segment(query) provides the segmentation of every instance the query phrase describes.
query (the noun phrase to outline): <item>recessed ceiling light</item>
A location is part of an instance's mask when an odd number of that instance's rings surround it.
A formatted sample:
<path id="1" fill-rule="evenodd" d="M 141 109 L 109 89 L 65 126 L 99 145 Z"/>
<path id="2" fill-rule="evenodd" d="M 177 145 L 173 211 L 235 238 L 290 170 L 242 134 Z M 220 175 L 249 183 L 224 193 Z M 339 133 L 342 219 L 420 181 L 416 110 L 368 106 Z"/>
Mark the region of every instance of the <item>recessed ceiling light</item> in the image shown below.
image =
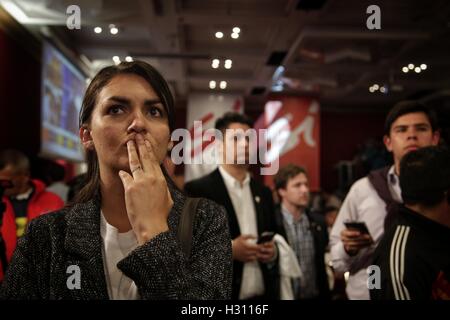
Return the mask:
<path id="1" fill-rule="evenodd" d="M 380 88 L 378 84 L 374 84 L 373 86 L 374 90 L 378 90 Z"/>
<path id="2" fill-rule="evenodd" d="M 375 92 L 375 90 L 372 85 L 370 88 L 369 86 L 369 90 L 371 93 Z"/>
<path id="3" fill-rule="evenodd" d="M 419 67 L 415 67 L 414 71 L 417 73 L 419 73 L 423 70 Z"/>
<path id="4" fill-rule="evenodd" d="M 94 32 L 98 34 L 102 32 L 102 28 L 100 27 L 95 27 L 94 30 Z"/>
<path id="5" fill-rule="evenodd" d="M 114 24 L 110 24 L 109 26 L 110 30 L 110 33 L 114 35 L 118 33 L 118 29 Z"/>
<path id="6" fill-rule="evenodd" d="M 239 38 L 239 34 L 237 33 L 232 33 L 231 36 L 234 40 L 235 39 Z"/>
<path id="7" fill-rule="evenodd" d="M 410 63 L 409 65 L 408 63 L 408 68 L 411 70 L 413 70 L 415 66 L 413 65 L 415 64 Z"/>
<path id="8" fill-rule="evenodd" d="M 219 31 L 215 33 L 216 38 L 220 38 L 218 39 L 223 38 L 223 33 Z"/>
<path id="9" fill-rule="evenodd" d="M 134 61 L 132 60 L 134 59 L 130 56 L 127 56 L 125 59 L 125 61 L 130 62 Z"/>
<path id="10" fill-rule="evenodd" d="M 120 59 L 119 56 L 113 56 L 112 60 L 113 60 L 116 65 L 120 63 Z"/>
<path id="11" fill-rule="evenodd" d="M 402 70 L 405 74 L 406 73 L 409 71 L 409 68 L 405 66 L 405 67 L 402 68 Z"/>
<path id="12" fill-rule="evenodd" d="M 380 88 L 380 92 L 382 93 L 386 93 L 387 91 L 387 90 L 384 86 Z"/>
<path id="13" fill-rule="evenodd" d="M 421 64 L 420 67 L 422 70 L 426 70 L 427 69 L 427 65 L 425 64 Z"/>
<path id="14" fill-rule="evenodd" d="M 240 31 L 241 31 L 239 27 L 235 27 L 232 29 L 233 33 L 240 33 Z"/>
<path id="15" fill-rule="evenodd" d="M 211 89 L 215 89 L 216 87 L 216 81 L 212 80 L 209 82 L 209 88 Z"/>
<path id="16" fill-rule="evenodd" d="M 225 81 L 221 81 L 219 86 L 220 86 L 221 89 L 226 89 L 227 85 L 227 82 Z"/>

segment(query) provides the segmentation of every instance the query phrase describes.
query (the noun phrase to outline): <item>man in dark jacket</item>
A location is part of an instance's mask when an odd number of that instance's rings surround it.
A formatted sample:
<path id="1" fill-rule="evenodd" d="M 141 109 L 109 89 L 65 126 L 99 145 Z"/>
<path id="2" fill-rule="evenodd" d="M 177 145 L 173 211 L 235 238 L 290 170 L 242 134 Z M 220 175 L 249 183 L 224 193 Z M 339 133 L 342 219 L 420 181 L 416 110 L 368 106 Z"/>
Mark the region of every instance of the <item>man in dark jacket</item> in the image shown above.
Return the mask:
<path id="1" fill-rule="evenodd" d="M 371 299 L 414 300 L 450 300 L 450 163 L 450 154 L 448 150 L 435 147 L 426 147 L 408 154 L 401 160 L 400 171 L 400 182 L 404 204 L 400 209 L 397 220 L 384 236 L 374 254 L 373 269 L 379 268 L 378 275 L 375 271 L 369 279 L 369 286 Z"/>
<path id="2" fill-rule="evenodd" d="M 297 279 L 293 280 L 293 288 L 295 299 L 330 299 L 330 294 L 325 267 L 324 257 L 328 239 L 327 228 L 323 217 L 312 212 L 308 209 L 310 197 L 308 178 L 305 169 L 295 165 L 290 164 L 281 168 L 274 179 L 275 186 L 281 200 L 280 204 L 276 211 L 277 228 L 277 232 L 285 238 L 293 249 L 296 254 L 303 275 L 302 279 Z"/>
<path id="3" fill-rule="evenodd" d="M 256 244 L 256 238 L 266 231 L 275 231 L 275 225 L 272 195 L 270 190 L 250 177 L 248 170 L 249 164 L 249 144 L 247 132 L 252 126 L 251 120 L 241 114 L 229 112 L 216 121 L 216 128 L 223 133 L 223 164 L 209 175 L 185 184 L 185 191 L 191 196 L 208 198 L 224 206 L 227 212 L 232 243 L 233 261 L 233 284 L 232 299 L 279 299 L 278 267 L 276 248 L 273 240 L 263 244 Z M 243 150 L 239 150 L 238 144 L 244 146 Z"/>

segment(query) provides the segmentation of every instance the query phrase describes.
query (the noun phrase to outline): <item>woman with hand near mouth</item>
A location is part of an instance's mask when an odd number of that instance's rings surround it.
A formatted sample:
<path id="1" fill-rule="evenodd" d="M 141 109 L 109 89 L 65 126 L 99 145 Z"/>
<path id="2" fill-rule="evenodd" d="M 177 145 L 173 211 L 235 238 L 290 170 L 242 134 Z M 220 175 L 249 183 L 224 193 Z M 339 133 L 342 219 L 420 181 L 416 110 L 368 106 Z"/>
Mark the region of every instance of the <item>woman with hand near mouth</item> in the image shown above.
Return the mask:
<path id="1" fill-rule="evenodd" d="M 74 201 L 64 209 L 42 217 L 31 223 L 26 234 L 18 246 L 0 292 L 2 298 L 25 299 L 229 299 L 231 292 L 231 276 L 232 268 L 231 243 L 224 209 L 209 200 L 201 199 L 193 216 L 192 248 L 189 255 L 185 254 L 177 233 L 186 198 L 172 183 L 161 164 L 172 145 L 170 135 L 174 125 L 173 99 L 167 84 L 160 74 L 151 66 L 141 60 L 104 68 L 93 79 L 86 92 L 80 114 L 80 138 L 86 153 L 88 167 L 87 182 Z"/>

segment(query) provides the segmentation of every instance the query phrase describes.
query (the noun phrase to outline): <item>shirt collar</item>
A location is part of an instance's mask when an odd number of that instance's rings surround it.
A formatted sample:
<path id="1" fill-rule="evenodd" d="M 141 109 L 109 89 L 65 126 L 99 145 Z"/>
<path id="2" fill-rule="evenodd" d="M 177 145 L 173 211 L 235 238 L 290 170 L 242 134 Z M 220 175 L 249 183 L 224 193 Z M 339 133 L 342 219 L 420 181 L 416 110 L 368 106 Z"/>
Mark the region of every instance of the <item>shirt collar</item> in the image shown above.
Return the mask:
<path id="1" fill-rule="evenodd" d="M 306 210 L 300 215 L 300 219 L 298 221 L 294 221 L 294 218 L 292 214 L 281 204 L 281 211 L 284 218 L 289 225 L 293 225 L 292 224 L 301 222 L 306 214 Z"/>
<path id="2" fill-rule="evenodd" d="M 395 185 L 399 183 L 399 178 L 395 172 L 395 167 L 396 166 L 392 165 L 388 172 L 388 180 L 390 184 Z"/>
<path id="3" fill-rule="evenodd" d="M 244 180 L 241 186 L 241 182 L 228 173 L 222 166 L 219 166 L 219 171 L 221 174 L 225 182 L 225 184 L 231 187 L 238 188 L 242 188 L 250 184 L 250 174 L 247 172 Z"/>
<path id="4" fill-rule="evenodd" d="M 33 187 L 30 187 L 28 190 L 23 193 L 19 194 L 14 197 L 13 198 L 17 200 L 25 200 L 29 198 L 33 191 L 34 190 Z"/>

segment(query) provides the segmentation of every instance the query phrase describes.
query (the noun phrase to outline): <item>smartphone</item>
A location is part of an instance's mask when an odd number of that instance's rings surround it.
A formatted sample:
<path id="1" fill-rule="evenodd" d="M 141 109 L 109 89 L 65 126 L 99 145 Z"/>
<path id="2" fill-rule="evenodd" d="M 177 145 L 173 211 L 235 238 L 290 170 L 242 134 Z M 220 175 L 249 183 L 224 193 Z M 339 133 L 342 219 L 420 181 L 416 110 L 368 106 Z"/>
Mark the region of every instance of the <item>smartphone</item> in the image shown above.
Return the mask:
<path id="1" fill-rule="evenodd" d="M 353 221 L 348 221 L 344 223 L 347 229 L 351 230 L 355 230 L 360 232 L 362 234 L 370 234 L 366 224 L 365 222 Z"/>
<path id="2" fill-rule="evenodd" d="M 273 238 L 275 234 L 274 232 L 263 232 L 259 237 L 257 243 L 258 244 L 260 244 L 271 241 Z"/>

